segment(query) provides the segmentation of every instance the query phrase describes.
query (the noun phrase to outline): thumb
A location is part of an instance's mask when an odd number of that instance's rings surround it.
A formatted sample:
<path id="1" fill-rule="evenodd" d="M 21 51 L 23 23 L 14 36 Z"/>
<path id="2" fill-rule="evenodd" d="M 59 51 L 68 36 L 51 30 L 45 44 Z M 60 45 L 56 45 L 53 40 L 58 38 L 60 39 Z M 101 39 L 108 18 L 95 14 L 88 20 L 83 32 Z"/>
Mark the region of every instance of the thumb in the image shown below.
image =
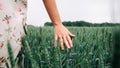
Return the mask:
<path id="1" fill-rule="evenodd" d="M 69 33 L 70 37 L 72 37 L 72 38 L 76 36 L 70 32 Z"/>

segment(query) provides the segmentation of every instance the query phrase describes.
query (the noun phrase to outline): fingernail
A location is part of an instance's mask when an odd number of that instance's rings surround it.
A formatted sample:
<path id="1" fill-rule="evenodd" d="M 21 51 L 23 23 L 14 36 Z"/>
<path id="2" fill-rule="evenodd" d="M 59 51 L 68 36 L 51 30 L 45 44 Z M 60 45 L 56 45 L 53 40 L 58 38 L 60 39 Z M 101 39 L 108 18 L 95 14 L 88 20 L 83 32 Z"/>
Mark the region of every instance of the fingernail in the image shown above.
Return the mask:
<path id="1" fill-rule="evenodd" d="M 70 46 L 73 47 L 73 45 Z"/>
<path id="2" fill-rule="evenodd" d="M 71 48 L 69 47 L 68 47 L 69 49 Z"/>
<path id="3" fill-rule="evenodd" d="M 64 48 L 61 49 L 64 50 Z"/>

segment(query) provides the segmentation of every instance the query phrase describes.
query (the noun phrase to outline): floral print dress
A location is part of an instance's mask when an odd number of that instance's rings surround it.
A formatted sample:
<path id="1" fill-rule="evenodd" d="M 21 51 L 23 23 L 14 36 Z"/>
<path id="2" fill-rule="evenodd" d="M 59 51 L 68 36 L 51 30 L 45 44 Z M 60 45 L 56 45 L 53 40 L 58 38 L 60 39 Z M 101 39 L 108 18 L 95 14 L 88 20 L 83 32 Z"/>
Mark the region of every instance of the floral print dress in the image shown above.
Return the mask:
<path id="1" fill-rule="evenodd" d="M 10 59 L 9 58 L 7 47 L 7 43 L 9 39 L 13 52 L 14 56 L 15 59 L 18 54 L 21 48 L 21 37 L 23 36 L 24 32 L 23 26 L 25 25 L 26 19 L 27 2 L 27 0 L 0 0 L 0 68 L 2 68 L 2 65 L 4 65 L 6 60 Z"/>

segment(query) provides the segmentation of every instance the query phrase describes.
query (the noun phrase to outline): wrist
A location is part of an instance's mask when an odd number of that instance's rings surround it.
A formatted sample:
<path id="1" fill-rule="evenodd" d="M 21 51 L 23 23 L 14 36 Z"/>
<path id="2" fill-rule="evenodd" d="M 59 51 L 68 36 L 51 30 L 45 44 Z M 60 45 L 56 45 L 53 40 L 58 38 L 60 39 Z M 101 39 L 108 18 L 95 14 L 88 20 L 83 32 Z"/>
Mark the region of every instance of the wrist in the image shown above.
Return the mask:
<path id="1" fill-rule="evenodd" d="M 59 26 L 63 25 L 62 22 L 54 22 L 53 24 L 54 28 L 55 26 Z"/>

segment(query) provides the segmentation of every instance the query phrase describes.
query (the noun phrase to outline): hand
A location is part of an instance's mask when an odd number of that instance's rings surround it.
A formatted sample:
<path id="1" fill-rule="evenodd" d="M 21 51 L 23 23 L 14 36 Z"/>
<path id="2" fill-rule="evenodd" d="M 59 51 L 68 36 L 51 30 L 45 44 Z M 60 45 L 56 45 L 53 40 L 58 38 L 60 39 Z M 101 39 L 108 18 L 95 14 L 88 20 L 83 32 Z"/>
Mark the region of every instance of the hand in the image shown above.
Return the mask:
<path id="1" fill-rule="evenodd" d="M 61 24 L 57 25 L 54 25 L 54 39 L 55 37 L 54 41 L 54 45 L 57 46 L 58 38 L 60 41 L 60 45 L 62 50 L 64 50 L 64 42 L 66 46 L 68 48 L 74 47 L 73 46 L 71 38 L 73 38 L 75 35 L 70 32 L 69 31 L 68 29 Z"/>

